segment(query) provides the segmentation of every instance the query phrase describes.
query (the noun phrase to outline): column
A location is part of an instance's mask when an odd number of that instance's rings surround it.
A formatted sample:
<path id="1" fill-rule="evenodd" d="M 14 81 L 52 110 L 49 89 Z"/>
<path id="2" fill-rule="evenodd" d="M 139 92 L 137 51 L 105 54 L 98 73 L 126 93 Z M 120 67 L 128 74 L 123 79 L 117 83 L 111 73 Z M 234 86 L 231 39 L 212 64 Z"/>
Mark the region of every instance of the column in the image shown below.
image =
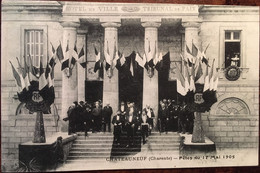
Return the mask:
<path id="1" fill-rule="evenodd" d="M 156 69 L 154 69 L 154 74 L 151 78 L 149 77 L 146 69 L 144 69 L 143 84 L 143 109 L 146 105 L 150 105 L 150 107 L 154 110 L 155 116 L 154 123 L 154 127 L 157 128 L 158 112 L 159 99 L 158 80 L 158 73 Z M 143 22 L 141 26 L 145 27 L 144 47 L 146 54 L 148 53 L 149 45 L 150 43 L 150 47 L 151 51 L 155 51 L 154 49 L 156 45 L 158 51 L 158 27 L 160 26 L 160 22 Z"/>
<path id="2" fill-rule="evenodd" d="M 109 78 L 105 69 L 104 70 L 103 89 L 103 105 L 105 105 L 108 103 L 109 103 L 113 110 L 113 114 L 118 110 L 119 100 L 119 80 L 118 71 L 115 67 L 112 72 L 112 76 L 110 77 Z M 114 49 L 114 46 L 118 47 L 118 32 L 117 28 L 120 27 L 121 24 L 120 23 L 112 22 L 108 22 L 106 23 L 102 23 L 102 25 L 104 28 L 104 52 L 108 50 L 110 54 L 111 58 L 111 62 L 112 61 Z"/>
<path id="3" fill-rule="evenodd" d="M 85 85 L 86 73 L 86 69 L 85 69 L 80 65 L 79 64 L 77 70 L 78 74 L 78 102 L 81 101 L 85 101 Z M 85 61 L 87 57 L 86 52 L 86 35 L 88 31 L 88 29 L 83 29 L 85 30 L 78 30 L 77 38 L 77 42 L 78 54 L 81 50 L 83 46 L 83 48 L 85 53 L 84 55 Z"/>
<path id="4" fill-rule="evenodd" d="M 199 37 L 198 35 L 200 23 L 198 22 L 183 22 L 182 25 L 185 29 L 185 44 L 190 48 L 188 49 L 192 50 L 192 42 L 199 48 L 200 48 L 199 41 Z M 184 44 L 184 46 L 184 51 L 186 48 Z"/>
<path id="5" fill-rule="evenodd" d="M 68 131 L 68 121 L 66 122 L 65 123 L 62 119 L 67 116 L 67 111 L 69 107 L 74 101 L 78 101 L 78 82 L 77 75 L 77 62 L 76 64 L 72 71 L 72 75 L 68 78 L 66 74 L 62 71 L 62 106 L 61 123 L 61 131 Z M 69 50 L 73 50 L 75 42 L 77 38 L 77 27 L 79 27 L 79 23 L 75 22 L 62 22 L 61 24 L 63 27 L 63 40 L 62 44 L 63 52 L 65 52 L 66 48 L 68 42 L 69 44 Z M 69 51 L 69 57 L 71 57 L 71 51 Z"/>
<path id="6" fill-rule="evenodd" d="M 185 29 L 185 43 L 190 49 L 192 52 L 192 41 L 199 49 L 199 37 L 198 35 L 200 22 L 183 22 L 182 24 Z M 200 112 L 195 112 L 194 128 L 193 129 L 192 139 L 191 142 L 196 143 L 204 143 L 205 141 L 205 135 L 202 127 L 201 114 Z M 184 52 L 186 52 L 185 50 Z M 186 47 L 185 48 L 186 50 Z"/>

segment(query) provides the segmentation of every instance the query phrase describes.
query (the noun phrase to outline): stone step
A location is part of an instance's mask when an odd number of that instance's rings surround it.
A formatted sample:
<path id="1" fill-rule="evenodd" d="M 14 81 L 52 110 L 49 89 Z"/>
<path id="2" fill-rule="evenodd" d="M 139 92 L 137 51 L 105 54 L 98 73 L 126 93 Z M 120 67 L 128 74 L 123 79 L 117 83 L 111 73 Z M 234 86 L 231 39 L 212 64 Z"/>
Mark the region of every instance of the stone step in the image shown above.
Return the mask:
<path id="1" fill-rule="evenodd" d="M 76 144 L 74 143 L 72 147 L 72 148 L 76 147 L 85 148 L 111 148 L 112 147 L 112 143 L 90 143 L 80 144 Z"/>
<path id="2" fill-rule="evenodd" d="M 100 152 L 89 151 L 87 152 L 75 151 L 71 151 L 69 155 L 70 156 L 94 156 L 92 157 L 99 156 L 107 157 L 111 156 L 111 152 L 110 151 Z M 114 150 L 113 155 L 118 155 L 116 156 L 121 155 L 119 156 L 126 155 L 130 155 L 134 152 L 139 152 L 137 151 L 132 151 L 134 150 L 128 151 L 117 151 L 119 150 L 115 151 Z"/>
<path id="3" fill-rule="evenodd" d="M 98 160 L 104 160 L 102 161 L 107 160 L 105 159 L 110 157 L 111 156 L 106 157 L 102 156 L 68 156 L 67 161 L 65 162 L 69 162 L 73 160 L 89 160 L 93 161 Z"/>

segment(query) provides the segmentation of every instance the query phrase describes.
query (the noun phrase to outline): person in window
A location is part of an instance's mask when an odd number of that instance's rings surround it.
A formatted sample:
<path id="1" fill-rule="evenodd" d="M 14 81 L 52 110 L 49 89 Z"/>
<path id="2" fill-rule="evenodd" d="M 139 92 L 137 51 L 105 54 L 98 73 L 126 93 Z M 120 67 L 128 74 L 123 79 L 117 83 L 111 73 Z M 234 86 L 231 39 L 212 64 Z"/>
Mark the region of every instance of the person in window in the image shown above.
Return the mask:
<path id="1" fill-rule="evenodd" d="M 112 112 L 113 114 L 112 108 L 108 102 L 104 108 L 103 107 L 102 114 L 102 119 L 103 131 L 106 132 L 106 126 L 108 126 L 108 130 L 110 133 L 111 129 L 111 118 Z"/>
<path id="2" fill-rule="evenodd" d="M 235 56 L 231 58 L 231 65 L 234 66 L 238 66 L 239 62 L 240 58 L 239 60 L 238 54 L 235 54 Z"/>
<path id="3" fill-rule="evenodd" d="M 118 110 L 115 116 L 113 116 L 112 123 L 114 126 L 114 133 L 113 131 L 114 137 L 114 142 L 118 145 L 120 145 L 120 139 L 122 128 L 123 119 L 122 118 L 120 114 L 120 110 L 119 112 Z"/>

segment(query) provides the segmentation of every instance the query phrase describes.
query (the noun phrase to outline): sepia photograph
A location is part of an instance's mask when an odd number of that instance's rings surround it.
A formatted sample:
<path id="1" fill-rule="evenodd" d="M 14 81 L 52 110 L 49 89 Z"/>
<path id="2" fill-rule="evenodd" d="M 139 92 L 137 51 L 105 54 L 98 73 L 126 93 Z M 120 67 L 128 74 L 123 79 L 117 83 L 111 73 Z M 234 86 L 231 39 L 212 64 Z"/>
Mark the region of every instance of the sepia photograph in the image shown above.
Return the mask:
<path id="1" fill-rule="evenodd" d="M 41 0 L 2 0 L 1 5 L 1 172 L 51 172 L 70 171 L 184 168 L 259 166 L 259 6 L 155 3 L 97 2 Z"/>

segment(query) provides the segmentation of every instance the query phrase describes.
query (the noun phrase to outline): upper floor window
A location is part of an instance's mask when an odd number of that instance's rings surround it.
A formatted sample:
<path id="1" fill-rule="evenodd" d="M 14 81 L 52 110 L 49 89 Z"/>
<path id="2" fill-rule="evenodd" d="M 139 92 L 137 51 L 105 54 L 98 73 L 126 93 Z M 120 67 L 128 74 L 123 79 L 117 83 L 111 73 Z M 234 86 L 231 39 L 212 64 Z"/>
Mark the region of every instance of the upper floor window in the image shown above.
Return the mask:
<path id="1" fill-rule="evenodd" d="M 33 30 L 25 30 L 25 45 L 24 43 L 25 49 L 25 56 L 28 61 L 29 56 L 31 56 L 32 62 L 35 67 L 40 67 L 40 61 L 43 57 L 44 51 L 43 31 L 44 30 L 35 30 L 31 29 Z"/>
<path id="2" fill-rule="evenodd" d="M 230 66 L 235 66 L 240 67 L 241 61 L 241 31 L 225 31 L 225 40 L 224 38 L 225 46 L 225 68 L 229 67 Z"/>

